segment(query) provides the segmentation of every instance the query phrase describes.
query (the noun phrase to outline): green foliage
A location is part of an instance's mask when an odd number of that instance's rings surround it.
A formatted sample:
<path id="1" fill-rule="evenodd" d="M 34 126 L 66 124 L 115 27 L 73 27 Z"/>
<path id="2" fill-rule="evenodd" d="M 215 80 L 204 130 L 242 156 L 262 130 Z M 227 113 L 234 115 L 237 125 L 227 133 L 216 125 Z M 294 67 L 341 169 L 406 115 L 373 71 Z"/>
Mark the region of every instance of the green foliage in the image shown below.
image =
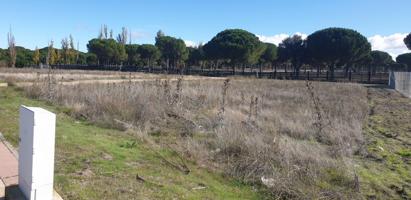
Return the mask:
<path id="1" fill-rule="evenodd" d="M 161 54 L 159 50 L 156 46 L 149 44 L 143 44 L 138 47 L 138 54 L 139 54 L 141 59 L 143 59 L 144 65 L 151 66 L 152 63 L 156 61 L 160 58 Z"/>
<path id="2" fill-rule="evenodd" d="M 140 59 L 140 55 L 138 51 L 139 47 L 139 45 L 137 44 L 132 44 L 128 45 L 125 45 L 126 52 L 128 56 L 127 60 L 127 64 L 129 65 L 133 65 L 135 66 L 139 65 Z"/>
<path id="3" fill-rule="evenodd" d="M 261 61 L 264 63 L 271 63 L 271 64 L 277 60 L 278 56 L 278 49 L 276 45 L 274 44 L 268 43 L 264 43 L 265 47 L 266 46 L 265 50 L 261 56 Z"/>
<path id="4" fill-rule="evenodd" d="M 258 60 L 265 49 L 265 45 L 259 41 L 258 37 L 251 33 L 244 30 L 238 29 L 229 29 L 219 33 L 209 42 L 204 46 L 204 50 L 208 58 L 217 60 L 220 59 L 229 59 L 234 66 L 241 63 L 252 64 L 258 61 Z"/>
<path id="5" fill-rule="evenodd" d="M 367 152 L 366 157 L 361 156 L 357 156 L 357 165 L 356 170 L 358 173 L 360 181 L 361 193 L 369 199 L 409 199 L 411 192 L 408 183 L 411 178 L 409 159 L 410 153 L 408 141 L 410 140 L 409 130 L 411 126 L 408 123 L 411 118 L 410 99 L 397 93 L 392 92 L 387 95 L 386 91 L 382 90 L 376 94 L 375 89 L 371 89 L 368 93 L 369 103 L 369 109 L 375 111 L 368 118 L 364 125 L 363 133 L 367 141 L 364 147 Z"/>
<path id="6" fill-rule="evenodd" d="M 97 65 L 98 63 L 98 59 L 96 55 L 92 53 L 88 53 L 87 55 L 86 53 L 86 63 L 90 65 Z"/>
<path id="7" fill-rule="evenodd" d="M 183 61 L 183 62 L 187 60 L 188 58 L 188 51 L 183 40 L 174 38 L 175 37 L 166 36 L 165 37 L 163 33 L 160 34 L 160 32 L 156 38 L 156 41 L 155 46 L 160 50 L 162 59 L 166 61 L 168 60 L 174 63 L 178 64 L 178 62 Z"/>
<path id="8" fill-rule="evenodd" d="M 394 62 L 391 56 L 387 53 L 382 51 L 377 51 L 371 51 L 370 58 L 370 63 L 372 64 L 373 68 L 374 71 L 379 70 L 377 69 L 381 67 L 386 68 L 394 63 Z M 381 68 L 380 70 L 382 70 Z"/>
<path id="9" fill-rule="evenodd" d="M 190 65 L 199 65 L 200 62 L 205 60 L 206 58 L 204 50 L 202 46 L 197 46 L 199 47 L 188 47 L 189 54 L 188 63 Z"/>
<path id="10" fill-rule="evenodd" d="M 411 69 L 411 53 L 405 53 L 407 54 L 402 54 L 397 57 L 396 59 L 397 63 L 407 65 L 409 69 L 410 67 Z"/>
<path id="11" fill-rule="evenodd" d="M 327 63 L 331 65 L 342 65 L 346 64 L 350 62 L 355 62 L 361 60 L 369 54 L 371 50 L 371 46 L 365 37 L 356 31 L 350 29 L 338 28 L 329 28 L 322 30 L 318 31 L 308 36 L 307 41 L 307 46 L 311 56 L 315 59 Z"/>
<path id="12" fill-rule="evenodd" d="M 89 54 L 78 51 L 77 52 L 78 56 L 77 61 L 76 59 L 77 64 L 81 64 L 83 65 L 88 64 L 88 60 L 87 59 L 89 55 Z"/>
<path id="13" fill-rule="evenodd" d="M 40 52 L 38 48 L 36 46 L 36 48 L 33 55 L 33 60 L 34 64 L 39 65 L 40 61 Z"/>
<path id="14" fill-rule="evenodd" d="M 294 36 L 284 39 L 279 45 L 279 47 L 278 52 L 280 61 L 285 62 L 291 62 L 294 68 L 294 70 L 297 74 L 298 75 L 300 67 L 301 67 L 304 61 L 306 54 L 307 50 L 306 49 L 306 41 L 302 39 L 303 38 L 299 35 L 294 35 Z"/>
<path id="15" fill-rule="evenodd" d="M 331 71 L 331 77 L 333 80 L 334 72 L 333 74 L 335 66 L 343 66 L 350 63 L 354 63 L 360 61 L 369 55 L 371 51 L 371 46 L 366 37 L 354 30 L 342 28 L 328 28 L 316 32 L 308 36 L 307 41 L 307 46 L 309 53 L 310 57 L 317 62 L 324 63 L 328 65 Z"/>
<path id="16" fill-rule="evenodd" d="M 404 42 L 408 48 L 409 49 L 411 50 L 411 33 L 409 34 L 404 38 Z"/>
<path id="17" fill-rule="evenodd" d="M 377 51 L 371 51 L 372 63 L 376 65 L 388 65 L 393 63 L 392 57 L 387 53 L 382 51 Z"/>
<path id="18" fill-rule="evenodd" d="M 26 49 L 23 47 L 16 47 L 17 56 L 16 59 L 16 67 L 23 67 L 27 66 L 32 65 L 34 64 L 33 59 L 33 52 L 32 50 Z"/>
<path id="19" fill-rule="evenodd" d="M 126 51 L 125 46 L 117 42 L 116 40 L 112 39 L 91 39 L 87 45 L 87 47 L 90 53 L 92 53 L 96 55 L 100 64 L 121 64 L 122 62 L 127 60 L 127 55 Z"/>

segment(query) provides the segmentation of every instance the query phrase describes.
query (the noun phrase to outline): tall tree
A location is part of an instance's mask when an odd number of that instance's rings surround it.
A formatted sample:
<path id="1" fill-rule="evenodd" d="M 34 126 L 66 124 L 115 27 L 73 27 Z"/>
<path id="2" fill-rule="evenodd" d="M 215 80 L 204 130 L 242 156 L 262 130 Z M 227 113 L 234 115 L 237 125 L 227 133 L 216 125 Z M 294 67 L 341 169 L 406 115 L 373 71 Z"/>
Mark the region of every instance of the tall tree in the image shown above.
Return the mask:
<path id="1" fill-rule="evenodd" d="M 184 61 L 188 59 L 188 51 L 185 44 L 183 40 L 168 36 L 164 36 L 164 35 L 160 33 L 161 34 L 157 34 L 155 46 L 160 50 L 162 58 L 167 64 L 166 64 L 168 69 L 169 65 L 170 61 L 171 62 L 173 67 L 179 68 L 180 69 L 181 65 Z"/>
<path id="2" fill-rule="evenodd" d="M 201 44 L 197 47 L 188 47 L 189 55 L 189 57 L 187 61 L 189 63 L 187 64 L 193 66 L 203 65 L 201 64 L 205 59 L 205 55 L 202 44 Z"/>
<path id="3" fill-rule="evenodd" d="M 54 49 L 54 40 L 50 41 L 49 46 L 47 48 L 47 56 L 46 61 L 47 65 L 54 65 L 60 62 L 60 54 L 58 49 Z"/>
<path id="4" fill-rule="evenodd" d="M 128 30 L 124 27 L 122 27 L 122 31 L 119 35 L 118 33 L 117 40 L 118 42 L 124 45 L 127 44 Z"/>
<path id="5" fill-rule="evenodd" d="M 70 59 L 71 55 L 70 50 L 70 43 L 68 38 L 66 37 L 67 38 L 63 38 L 61 42 L 62 58 L 64 64 L 70 64 Z"/>
<path id="6" fill-rule="evenodd" d="M 164 32 L 161 30 L 159 30 L 156 34 L 156 38 L 155 38 L 157 42 L 157 38 L 158 39 L 161 37 L 165 36 Z"/>
<path id="7" fill-rule="evenodd" d="M 52 65 L 56 63 L 55 58 L 53 54 L 54 54 L 54 41 L 50 41 L 50 42 L 47 49 L 48 49 L 47 54 L 46 62 L 47 66 Z M 65 64 L 67 64 L 66 62 Z"/>
<path id="8" fill-rule="evenodd" d="M 8 34 L 8 43 L 9 59 L 9 67 L 10 67 L 14 68 L 16 64 L 17 51 L 16 50 L 15 38 L 13 34 L 12 35 L 11 27 L 10 30 Z"/>
<path id="9" fill-rule="evenodd" d="M 236 66 L 248 64 L 253 64 L 257 62 L 264 50 L 264 45 L 259 41 L 258 37 L 251 33 L 244 30 L 238 29 L 229 29 L 219 33 L 214 37 L 204 46 L 204 50 L 208 58 L 215 60 L 221 59 L 229 60 L 234 72 Z"/>
<path id="10" fill-rule="evenodd" d="M 127 60 L 127 55 L 125 47 L 125 45 L 119 44 L 116 40 L 112 39 L 102 39 L 104 40 L 96 39 L 91 39 L 87 45 L 89 52 L 94 54 L 98 57 L 99 64 L 122 64 L 122 62 Z"/>
<path id="11" fill-rule="evenodd" d="M 141 58 L 142 59 L 143 59 L 145 63 L 144 64 L 151 68 L 152 67 L 152 63 L 160 58 L 161 54 L 157 47 L 153 45 L 149 44 L 144 44 L 140 46 L 139 45 L 138 50 L 139 54 Z"/>
<path id="12" fill-rule="evenodd" d="M 38 66 L 40 63 L 40 52 L 38 48 L 37 49 L 37 45 L 36 47 L 33 55 L 33 60 L 34 64 Z"/>
<path id="13" fill-rule="evenodd" d="M 391 56 L 386 52 L 380 51 L 374 50 L 376 51 L 371 51 L 371 60 L 372 70 L 373 72 L 386 70 L 392 63 L 393 65 L 393 60 Z"/>
<path id="14" fill-rule="evenodd" d="M 366 37 L 365 37 L 356 31 L 350 29 L 340 28 L 328 28 L 316 32 L 308 36 L 307 41 L 307 46 L 310 56 L 317 62 L 323 63 L 327 64 L 331 73 L 331 80 L 335 79 L 334 78 L 334 69 L 340 66 L 344 66 L 350 63 L 354 63 L 361 60 L 365 57 L 369 56 L 371 51 L 371 46 Z"/>
<path id="15" fill-rule="evenodd" d="M 404 42 L 409 50 L 411 50 L 411 33 L 409 34 L 404 38 Z"/>
<path id="16" fill-rule="evenodd" d="M 290 62 L 292 65 L 296 76 L 299 77 L 299 72 L 302 65 L 303 65 L 304 59 L 306 55 L 306 42 L 302 38 L 300 35 L 294 35 L 294 36 L 284 39 L 279 45 L 278 51 L 279 53 L 280 60 L 284 62 Z"/>
<path id="17" fill-rule="evenodd" d="M 68 49 L 69 57 L 69 64 L 76 63 L 77 63 L 77 60 L 76 59 L 78 55 L 78 53 L 75 48 L 74 43 L 74 39 L 72 35 L 70 33 L 69 38 L 69 51 Z"/>
<path id="18" fill-rule="evenodd" d="M 126 52 L 128 56 L 127 63 L 129 65 L 134 66 L 138 66 L 140 63 L 140 55 L 138 50 L 140 45 L 136 44 L 131 44 L 129 45 L 125 45 Z"/>
<path id="19" fill-rule="evenodd" d="M 107 25 L 103 25 L 104 37 L 104 39 L 108 39 L 108 29 Z"/>
<path id="20" fill-rule="evenodd" d="M 98 39 L 104 39 L 104 34 L 103 27 L 102 24 L 98 35 Z"/>
<path id="21" fill-rule="evenodd" d="M 396 59 L 397 63 L 402 64 L 407 66 L 409 68 L 406 70 L 411 70 L 411 53 L 407 53 L 399 55 Z"/>
<path id="22" fill-rule="evenodd" d="M 274 44 L 268 43 L 264 43 L 266 46 L 265 50 L 261 56 L 260 61 L 261 63 L 270 65 L 271 68 L 276 60 L 277 60 L 278 56 L 278 49 L 276 45 Z"/>

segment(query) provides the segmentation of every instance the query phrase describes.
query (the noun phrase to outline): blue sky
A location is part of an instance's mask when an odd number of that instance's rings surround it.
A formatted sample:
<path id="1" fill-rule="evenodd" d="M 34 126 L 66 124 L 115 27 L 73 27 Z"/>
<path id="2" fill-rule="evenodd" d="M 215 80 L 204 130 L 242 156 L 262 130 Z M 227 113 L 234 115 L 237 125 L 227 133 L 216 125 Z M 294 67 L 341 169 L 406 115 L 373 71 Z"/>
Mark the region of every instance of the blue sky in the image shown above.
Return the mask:
<path id="1" fill-rule="evenodd" d="M 371 39 L 376 36 L 381 36 L 374 39 L 380 49 L 401 48 L 394 50 L 403 52 L 405 48 L 398 44 L 395 48 L 386 42 L 398 43 L 405 33 L 409 33 L 411 26 L 409 9 L 411 5 L 411 0 L 250 0 L 246 1 L 236 0 L 176 0 L 172 1 L 160 0 L 119 0 L 115 1 L 91 0 L 73 0 L 69 1 L 53 0 L 2 0 L 0 15 L 0 47 L 5 47 L 7 42 L 7 32 L 11 26 L 16 38 L 17 45 L 33 48 L 37 46 L 42 47 L 53 39 L 58 47 L 62 38 L 71 34 L 80 45 L 80 50 L 86 51 L 87 41 L 98 35 L 101 24 L 105 24 L 117 34 L 123 25 L 132 31 L 133 43 L 153 43 L 155 34 L 160 28 L 168 35 L 179 37 L 190 43 L 206 42 L 220 31 L 229 28 L 242 28 L 261 36 L 262 40 L 276 43 L 286 35 L 298 32 L 305 35 L 326 27 L 343 27 L 355 29 Z"/>

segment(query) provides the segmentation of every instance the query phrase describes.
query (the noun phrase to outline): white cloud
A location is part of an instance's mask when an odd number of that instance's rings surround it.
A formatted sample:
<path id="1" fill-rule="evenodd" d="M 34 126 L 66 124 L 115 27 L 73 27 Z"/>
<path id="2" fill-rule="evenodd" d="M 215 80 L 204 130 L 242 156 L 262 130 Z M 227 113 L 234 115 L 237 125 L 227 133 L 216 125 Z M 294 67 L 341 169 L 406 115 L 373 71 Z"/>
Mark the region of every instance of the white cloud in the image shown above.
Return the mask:
<path id="1" fill-rule="evenodd" d="M 197 42 L 189 40 L 184 40 L 186 46 L 189 47 L 197 47 L 200 45 L 206 44 L 203 42 Z"/>
<path id="2" fill-rule="evenodd" d="M 410 52 L 405 45 L 403 41 L 404 39 L 407 35 L 406 33 L 396 33 L 391 35 L 385 36 L 377 35 L 369 37 L 368 39 L 372 46 L 372 50 L 377 50 L 384 51 L 390 54 L 393 58 L 394 59 L 399 55 L 405 53 Z"/>
<path id="3" fill-rule="evenodd" d="M 186 46 L 189 47 L 195 47 L 199 45 L 196 43 L 196 42 L 188 40 L 184 40 Z"/>
<path id="4" fill-rule="evenodd" d="M 283 34 L 279 34 L 271 36 L 257 35 L 257 36 L 260 40 L 260 41 L 268 43 L 272 43 L 276 45 L 278 45 L 285 39 L 291 36 L 293 36 L 291 35 L 282 33 Z M 307 38 L 307 34 L 302 33 L 298 32 L 294 34 L 293 35 L 298 35 L 302 36 L 303 39 Z"/>

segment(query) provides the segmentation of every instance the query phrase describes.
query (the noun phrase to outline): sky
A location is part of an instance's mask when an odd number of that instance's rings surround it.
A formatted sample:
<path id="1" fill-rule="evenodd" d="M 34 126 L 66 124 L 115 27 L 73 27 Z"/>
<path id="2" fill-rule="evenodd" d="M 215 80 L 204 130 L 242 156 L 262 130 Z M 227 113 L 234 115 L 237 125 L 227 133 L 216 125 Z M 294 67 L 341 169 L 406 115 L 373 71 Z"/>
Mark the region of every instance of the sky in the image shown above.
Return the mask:
<path id="1" fill-rule="evenodd" d="M 405 36 L 411 32 L 411 14 L 408 10 L 411 6 L 411 0 L 172 0 L 74 0 L 0 0 L 1 5 L 0 16 L 0 48 L 5 48 L 7 44 L 7 34 L 10 28 L 15 36 L 17 45 L 32 49 L 46 46 L 52 39 L 59 48 L 62 38 L 72 35 L 82 51 L 87 51 L 86 45 L 89 40 L 98 36 L 101 25 L 105 24 L 117 34 L 125 27 L 131 32 L 133 43 L 154 43 L 155 34 L 160 29 L 168 35 L 184 39 L 187 45 L 195 45 L 207 42 L 220 31 L 230 28 L 239 28 L 247 30 L 255 34 L 263 41 L 278 44 L 286 37 L 296 33 L 306 36 L 320 29 L 331 27 L 341 27 L 354 29 L 361 33 L 368 38 L 374 50 L 381 50 L 389 52 L 394 57 L 408 51 L 402 41 Z"/>

